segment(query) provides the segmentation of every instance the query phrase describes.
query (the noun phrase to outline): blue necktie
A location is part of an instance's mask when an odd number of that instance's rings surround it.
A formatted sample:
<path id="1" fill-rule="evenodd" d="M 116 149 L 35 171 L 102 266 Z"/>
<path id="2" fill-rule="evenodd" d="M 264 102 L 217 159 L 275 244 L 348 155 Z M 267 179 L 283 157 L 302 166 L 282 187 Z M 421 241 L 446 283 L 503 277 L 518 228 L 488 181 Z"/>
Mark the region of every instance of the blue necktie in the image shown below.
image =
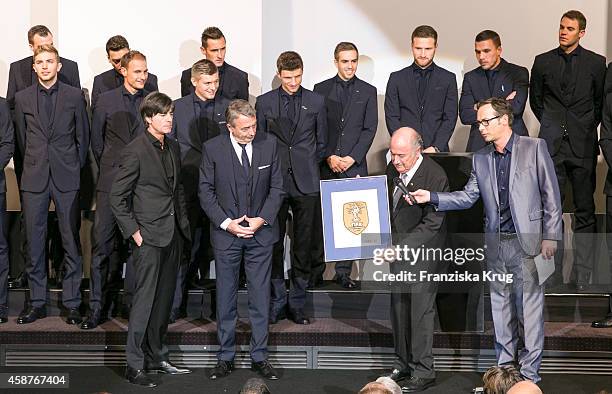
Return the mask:
<path id="1" fill-rule="evenodd" d="M 242 153 L 241 157 L 242 165 L 244 172 L 247 178 L 249 177 L 250 169 L 250 165 L 248 157 L 246 150 L 246 144 L 241 144 L 239 143 L 242 149 Z"/>

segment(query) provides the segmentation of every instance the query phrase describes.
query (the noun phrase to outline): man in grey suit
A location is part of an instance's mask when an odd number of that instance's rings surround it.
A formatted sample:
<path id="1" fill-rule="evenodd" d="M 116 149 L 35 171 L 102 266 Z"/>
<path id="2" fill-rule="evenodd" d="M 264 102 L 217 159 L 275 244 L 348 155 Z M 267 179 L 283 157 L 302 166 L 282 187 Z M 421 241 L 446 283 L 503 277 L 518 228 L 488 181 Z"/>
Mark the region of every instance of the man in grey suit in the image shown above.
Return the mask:
<path id="1" fill-rule="evenodd" d="M 468 209 L 481 197 L 485 208 L 485 239 L 487 247 L 488 270 L 500 274 L 512 274 L 513 282 L 491 281 L 490 286 L 492 313 L 494 325 L 496 357 L 498 365 L 504 365 L 518 363 L 523 377 L 537 383 L 540 379 L 538 372 L 541 363 L 544 340 L 543 306 L 544 302 L 544 287 L 540 285 L 534 259 L 540 252 L 545 259 L 553 257 L 562 234 L 560 194 L 552 160 L 544 140 L 516 135 L 512 131 L 513 110 L 510 103 L 502 98 L 491 98 L 478 103 L 477 120 L 481 134 L 488 145 L 476 152 L 473 157 L 471 176 L 463 190 L 449 193 L 437 193 L 421 190 L 411 193 L 419 204 L 430 202 L 441 211 Z M 519 353 L 518 345 L 520 332 L 524 333 L 522 340 L 524 347 Z"/>

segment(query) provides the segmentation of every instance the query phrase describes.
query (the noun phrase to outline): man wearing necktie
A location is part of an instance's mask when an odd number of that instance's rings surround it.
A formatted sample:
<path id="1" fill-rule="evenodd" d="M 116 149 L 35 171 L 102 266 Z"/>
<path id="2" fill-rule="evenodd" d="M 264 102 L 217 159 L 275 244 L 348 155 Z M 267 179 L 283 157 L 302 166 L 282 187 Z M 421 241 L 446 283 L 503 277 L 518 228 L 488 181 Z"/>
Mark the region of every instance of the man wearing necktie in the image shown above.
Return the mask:
<path id="1" fill-rule="evenodd" d="M 284 187 L 287 194 L 279 211 L 280 238 L 274 249 L 272 273 L 272 295 L 270 320 L 273 324 L 287 316 L 297 324 L 310 324 L 304 310 L 306 302 L 306 288 L 311 277 L 314 245 L 313 229 L 316 224 L 317 207 L 320 203 L 319 186 L 320 175 L 319 168 L 324 159 L 327 145 L 327 121 L 324 97 L 301 86 L 303 67 L 301 56 L 292 50 L 281 54 L 277 60 L 277 75 L 281 82 L 280 87 L 258 97 L 256 107 L 259 132 L 273 134 L 278 140 Z M 288 300 L 284 278 L 284 238 L 289 207 L 292 212 L 294 237 L 292 238 L 291 285 Z"/>
<path id="2" fill-rule="evenodd" d="M 225 377 L 233 371 L 235 352 L 235 328 L 237 320 L 237 294 L 240 263 L 244 260 L 248 289 L 249 318 L 252 332 L 250 345 L 251 369 L 268 379 L 278 379 L 278 375 L 268 361 L 267 347 L 270 300 L 270 280 L 273 248 L 279 237 L 279 223 L 277 217 L 284 196 L 283 181 L 276 137 L 265 132 L 255 138 L 257 123 L 255 111 L 246 100 L 232 100 L 226 111 L 228 131 L 206 142 L 203 146 L 200 170 L 199 197 L 202 208 L 210 219 L 211 240 L 214 252 L 217 281 L 217 330 L 220 347 L 217 364 L 209 374 L 210 380 Z"/>
<path id="3" fill-rule="evenodd" d="M 597 157 L 599 153 L 597 127 L 601 121 L 604 98 L 604 86 L 606 65 L 604 57 L 582 47 L 579 40 L 585 35 L 586 18 L 580 11 L 572 10 L 563 14 L 559 27 L 559 46 L 536 57 L 532 68 L 529 98 L 533 113 L 540 122 L 539 138 L 545 139 L 550 154 L 553 160 L 563 203 L 566 184 L 570 182 L 575 206 L 573 225 L 575 256 L 573 267 L 575 275 L 577 290 L 583 291 L 590 282 L 594 258 L 596 225 L 595 206 L 593 195 L 596 187 L 596 169 Z M 559 252 L 555 259 L 555 274 L 551 282 L 557 285 L 565 283 L 562 273 L 563 248 L 559 248 Z"/>
<path id="4" fill-rule="evenodd" d="M 229 64 L 225 61 L 226 49 L 226 40 L 224 35 L 220 29 L 216 27 L 207 27 L 203 32 L 201 36 L 201 45 L 200 50 L 206 59 L 212 62 L 217 66 L 219 73 L 219 95 L 224 97 L 230 100 L 240 98 L 238 99 L 249 100 L 249 82 L 247 73 Z M 191 70 L 190 68 L 183 71 L 180 78 L 181 88 L 181 96 L 183 97 L 188 95 L 194 91 L 194 87 L 191 81 Z"/>
<path id="5" fill-rule="evenodd" d="M 409 205 L 401 190 L 393 182 L 398 176 L 409 191 L 425 187 L 440 191 L 449 191 L 449 186 L 447 176 L 442 168 L 426 155 L 422 155 L 422 138 L 415 130 L 405 127 L 397 130 L 391 138 L 390 149 L 392 159 L 388 166 L 386 172 L 391 203 L 391 225 L 393 244 L 401 247 L 418 248 L 422 246 L 430 248 L 443 248 L 445 240 L 446 232 L 445 213 L 437 212 L 432 205 Z M 435 374 L 432 355 L 434 320 L 434 306 L 437 290 L 436 282 L 417 282 L 413 284 L 394 286 L 391 293 L 391 317 L 396 358 L 392 372 L 387 376 L 398 382 L 406 379 L 403 390 L 407 392 L 417 392 L 435 384 Z M 419 261 L 412 265 L 398 260 L 390 263 L 390 271 L 394 273 L 413 270 L 425 270 L 431 274 L 446 267 L 441 262 L 427 261 Z"/>
<path id="6" fill-rule="evenodd" d="M 359 54 L 355 44 L 348 42 L 340 42 L 334 50 L 334 64 L 337 69 L 337 75 L 314 85 L 314 92 L 324 96 L 327 115 L 328 137 L 325 161 L 321 163 L 321 179 L 335 179 L 359 176 L 367 176 L 368 172 L 366 156 L 374 139 L 378 125 L 377 96 L 376 88 L 356 76 Z M 356 284 L 350 277 L 352 261 L 335 263 L 336 281 L 345 288 L 355 288 Z M 325 266 L 323 259 L 323 241 L 319 238 L 318 247 L 314 246 L 313 251 L 317 254 L 314 261 L 317 265 L 313 267 L 312 282 L 314 286 L 322 282 L 322 276 Z M 322 226 L 319 222 L 315 231 L 322 235 Z"/>
<path id="7" fill-rule="evenodd" d="M 92 150 L 99 169 L 99 175 L 96 187 L 96 204 L 90 284 L 89 311 L 88 316 L 81 326 L 82 329 L 93 329 L 108 318 L 109 296 L 109 289 L 113 282 L 121 279 L 123 261 L 114 253 L 116 244 L 121 244 L 119 256 L 130 255 L 129 245 L 124 244 L 119 237 L 116 221 L 110 206 L 109 195 L 113 181 L 119 168 L 121 154 L 125 146 L 144 131 L 144 124 L 139 112 L 140 104 L 149 92 L 145 88 L 148 77 L 148 70 L 146 58 L 142 53 L 133 50 L 124 54 L 121 60 L 121 72 L 123 76 L 123 84 L 119 87 L 101 94 L 92 109 L 92 123 L 91 136 Z M 131 259 L 127 259 L 126 266 L 125 285 L 126 293 L 124 300 L 127 308 L 131 302 L 133 273 Z"/>
<path id="8" fill-rule="evenodd" d="M 219 135 L 227 133 L 225 111 L 231 101 L 219 94 L 219 78 L 218 69 L 212 61 L 203 58 L 192 65 L 191 72 L 191 82 L 194 89 L 190 94 L 175 101 L 175 108 L 173 118 L 173 129 L 169 137 L 178 140 L 181 156 L 181 181 L 184 188 L 191 234 L 192 244 L 185 244 L 184 259 L 180 266 L 170 323 L 186 315 L 187 292 L 189 288 L 204 288 L 203 278 L 208 274 L 213 255 L 210 245 L 209 220 L 200 205 L 198 197 L 199 169 L 202 159 L 202 144 Z"/>
<path id="9" fill-rule="evenodd" d="M 500 36 L 492 30 L 484 30 L 475 37 L 475 53 L 479 66 L 465 74 L 462 86 L 461 96 L 459 102 L 459 115 L 462 123 L 471 126 L 466 151 L 474 152 L 485 146 L 484 140 L 480 134 L 476 120 L 476 106 L 479 101 L 492 97 L 499 97 L 508 100 L 512 106 L 514 113 L 513 132 L 518 135 L 528 135 L 528 131 L 523 120 L 523 114 L 527 101 L 529 78 L 528 70 L 524 67 L 510 63 L 501 57 L 502 49 Z"/>
<path id="10" fill-rule="evenodd" d="M 20 324 L 26 324 L 46 316 L 47 281 L 45 255 L 47 216 L 50 200 L 54 202 L 65 253 L 64 261 L 65 274 L 62 286 L 62 302 L 67 311 L 66 323 L 78 324 L 82 321 L 79 309 L 81 302 L 80 288 L 82 273 L 82 261 L 78 229 L 80 217 L 78 198 L 80 183 L 80 172 L 86 161 L 89 144 L 89 123 L 83 94 L 81 90 L 65 84 L 58 80 L 58 72 L 61 67 L 60 58 L 56 49 L 50 45 L 41 45 L 34 52 L 34 69 L 38 77 L 37 83 L 17 93 L 15 97 L 15 122 L 18 147 L 25 161 L 20 186 L 28 242 L 29 260 L 26 267 L 30 289 L 30 300 L 16 321 Z"/>
<path id="11" fill-rule="evenodd" d="M 453 133 L 457 118 L 457 86 L 455 74 L 438 66 L 433 62 L 437 46 L 437 32 L 430 26 L 423 25 L 416 28 L 413 32 L 411 38 L 414 63 L 408 67 L 391 74 L 387 86 L 384 105 L 386 126 L 391 135 L 401 127 L 409 127 L 420 131 L 424 143 L 424 153 L 445 152 L 449 150 L 448 143 Z"/>

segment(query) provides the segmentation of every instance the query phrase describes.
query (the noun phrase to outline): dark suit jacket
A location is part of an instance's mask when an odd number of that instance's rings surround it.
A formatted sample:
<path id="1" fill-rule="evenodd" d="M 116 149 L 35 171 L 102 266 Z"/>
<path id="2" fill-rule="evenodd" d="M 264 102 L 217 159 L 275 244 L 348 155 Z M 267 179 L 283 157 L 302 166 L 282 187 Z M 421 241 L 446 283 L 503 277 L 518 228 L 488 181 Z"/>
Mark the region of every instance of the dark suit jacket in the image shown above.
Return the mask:
<path id="1" fill-rule="evenodd" d="M 364 176 L 368 175 L 366 155 L 371 145 L 376 133 L 378 121 L 377 98 L 377 92 L 375 87 L 355 77 L 353 92 L 343 113 L 337 93 L 335 77 L 329 79 L 314 85 L 314 92 L 320 94 L 325 97 L 325 101 L 327 116 L 328 135 L 326 157 L 333 155 L 342 156 L 350 156 L 356 161 L 344 174 L 349 177 L 353 177 L 357 175 Z"/>
<path id="2" fill-rule="evenodd" d="M 604 187 L 604 193 L 609 196 L 612 196 L 612 119 L 612 63 L 609 63 L 605 78 L 606 84 L 606 94 L 604 100 L 602 115 L 602 119 L 600 131 L 600 137 L 599 144 L 605 159 L 608 166 L 608 170 Z M 608 87 L 609 82 L 611 86 Z"/>
<path id="3" fill-rule="evenodd" d="M 132 120 L 129 111 L 126 107 L 122 93 L 122 86 L 101 94 L 92 110 L 92 117 L 91 140 L 92 150 L 100 171 L 96 189 L 99 191 L 110 192 L 112 182 L 119 167 L 122 150 L 138 135 L 144 133 L 144 126 L 140 117 Z M 143 97 L 151 92 L 144 90 Z"/>
<path id="4" fill-rule="evenodd" d="M 9 77 L 7 93 L 7 100 L 12 111 L 15 107 L 15 97 L 16 93 L 38 82 L 38 78 L 33 69 L 33 57 L 29 56 L 18 61 L 11 63 L 9 70 Z M 77 62 L 68 59 L 60 57 L 60 62 L 62 66 L 59 72 L 58 79 L 65 84 L 81 89 Z"/>
<path id="5" fill-rule="evenodd" d="M 458 98 L 456 78 L 454 73 L 448 71 L 434 64 L 425 95 L 423 109 L 419 109 L 418 95 L 414 75 L 414 67 L 419 67 L 414 64 L 401 70 L 392 73 L 389 78 L 385 98 L 385 117 L 387 128 L 390 134 L 401 127 L 411 127 L 421 134 L 425 148 L 435 146 L 441 151 L 449 151 L 448 143 L 453 133 L 457 118 L 457 102 Z"/>
<path id="6" fill-rule="evenodd" d="M 5 99 L 0 97 L 0 193 L 6 193 L 6 185 L 4 169 L 13 155 L 14 149 L 14 132 L 13 123 L 8 105 Z"/>
<path id="7" fill-rule="evenodd" d="M 402 197 L 399 201 L 395 210 L 393 208 L 393 195 L 395 188 L 392 180 L 400 175 L 391 162 L 389 163 L 386 171 L 390 201 L 389 205 L 391 213 L 392 236 L 394 245 L 408 245 L 412 247 L 418 247 L 423 244 L 432 247 L 443 247 L 446 231 L 445 213 L 436 211 L 433 205 L 429 204 L 409 205 Z M 449 191 L 449 183 L 445 172 L 435 161 L 424 154 L 422 163 L 410 181 L 407 187 L 411 192 L 420 189 L 434 191 Z"/>
<path id="8" fill-rule="evenodd" d="M 524 67 L 513 64 L 501 59 L 492 96 L 489 90 L 488 82 L 484 69 L 478 67 L 464 75 L 461 96 L 459 102 L 459 115 L 462 123 L 471 126 L 469 138 L 467 144 L 466 151 L 473 152 L 478 150 L 486 145 L 480 133 L 474 105 L 480 101 L 493 97 L 505 98 L 515 90 L 516 96 L 510 102 L 512 106 L 514 118 L 512 129 L 518 135 L 528 135 L 528 131 L 523 119 L 523 113 L 527 102 L 529 82 L 529 71 Z"/>
<path id="9" fill-rule="evenodd" d="M 281 163 L 284 183 L 294 182 L 288 169 L 292 169 L 293 177 L 300 192 L 304 194 L 319 193 L 319 164 L 326 158 L 327 136 L 327 120 L 324 97 L 302 87 L 302 103 L 297 125 L 288 119 L 284 114 L 282 101 L 280 97 L 280 87 L 258 97 L 256 102 L 257 118 L 257 128 L 259 133 L 272 133 L 278 140 L 278 147 Z"/>
<path id="10" fill-rule="evenodd" d="M 80 171 L 86 162 L 89 145 L 90 131 L 84 96 L 81 90 L 58 81 L 58 88 L 56 104 L 49 129 L 42 121 L 39 115 L 37 97 L 38 83 L 18 92 L 15 97 L 15 122 L 16 132 L 19 149 L 23 158 L 23 173 L 21 177 L 21 191 L 40 192 L 46 189 L 50 176 L 58 189 L 65 192 L 79 190 L 80 186 Z"/>
<path id="11" fill-rule="evenodd" d="M 190 240 L 190 233 L 182 185 L 179 181 L 180 163 L 178 144 L 170 138 L 165 139 L 167 146 L 170 150 L 174 169 L 174 181 L 171 185 L 166 176 L 159 155 L 145 131 L 139 135 L 129 144 L 123 150 L 118 172 L 113 182 L 109 198 L 111 207 L 124 238 L 129 238 L 139 229 L 144 243 L 158 247 L 165 247 L 171 242 L 175 230 L 180 231 L 185 239 Z"/>
<path id="12" fill-rule="evenodd" d="M 220 79 L 219 92 L 217 96 L 221 95 L 230 100 L 238 99 L 249 100 L 249 93 L 248 89 L 249 85 L 247 73 L 225 62 L 223 75 Z M 193 85 L 191 82 L 191 67 L 182 72 L 180 81 L 181 85 L 181 95 L 182 97 L 186 96 L 194 91 Z"/>
<path id="13" fill-rule="evenodd" d="M 123 84 L 117 84 L 117 80 L 115 76 L 116 71 L 112 69 L 95 76 L 94 79 L 91 96 L 91 103 L 92 107 L 95 106 L 98 97 L 103 93 L 120 87 Z M 151 92 L 158 91 L 158 83 L 156 75 L 150 72 L 144 87 L 145 91 Z"/>
<path id="14" fill-rule="evenodd" d="M 198 130 L 198 120 L 195 115 L 194 101 L 195 93 L 192 93 L 187 96 L 181 98 L 175 101 L 175 106 L 173 120 L 172 131 L 170 137 L 178 141 L 181 155 L 181 181 L 183 184 L 187 201 L 197 200 L 197 196 L 199 180 L 199 169 L 202 159 L 202 144 L 207 141 L 221 134 L 225 134 L 229 133 L 226 125 L 225 112 L 229 104 L 230 100 L 218 95 L 214 102 L 213 119 L 207 119 L 207 132 Z"/>
<path id="15" fill-rule="evenodd" d="M 536 56 L 531 72 L 530 91 L 530 105 L 535 115 L 540 122 L 540 128 L 539 137 L 546 141 L 551 155 L 557 154 L 565 129 L 567 133 L 573 153 L 578 157 L 591 157 L 597 154 L 597 126 L 601 122 L 605 72 L 605 57 L 583 48 L 576 67 L 573 93 L 569 99 L 565 98 L 560 86 L 562 78 L 557 48 Z"/>
<path id="16" fill-rule="evenodd" d="M 229 248 L 237 237 L 221 228 L 220 224 L 228 218 L 235 219 L 239 217 L 237 191 L 232 160 L 236 155 L 228 134 L 224 133 L 206 142 L 203 146 L 202 162 L 200 168 L 199 194 L 200 204 L 210 219 L 211 241 L 214 248 L 224 250 Z M 262 217 L 268 224 L 263 226 L 255 233 L 254 238 L 261 246 L 273 245 L 279 239 L 279 226 L 276 218 L 284 197 L 283 184 L 276 137 L 264 134 L 254 140 L 251 168 L 251 207 L 252 217 Z"/>

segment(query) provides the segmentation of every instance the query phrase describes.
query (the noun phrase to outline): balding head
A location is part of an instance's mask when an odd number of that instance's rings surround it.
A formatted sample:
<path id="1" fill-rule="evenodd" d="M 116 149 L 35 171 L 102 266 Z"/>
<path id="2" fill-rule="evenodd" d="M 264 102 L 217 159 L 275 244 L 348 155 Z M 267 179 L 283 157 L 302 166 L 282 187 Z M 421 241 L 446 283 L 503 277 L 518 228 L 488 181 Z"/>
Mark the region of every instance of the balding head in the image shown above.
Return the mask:
<path id="1" fill-rule="evenodd" d="M 524 380 L 526 381 L 521 381 L 512 386 L 508 391 L 507 394 L 542 394 L 542 392 L 538 386 L 529 380 Z"/>
<path id="2" fill-rule="evenodd" d="M 399 173 L 403 173 L 409 171 L 414 165 L 420 156 L 423 143 L 420 134 L 414 129 L 407 127 L 403 127 L 396 130 L 393 134 L 391 139 L 390 148 L 392 162 Z"/>

